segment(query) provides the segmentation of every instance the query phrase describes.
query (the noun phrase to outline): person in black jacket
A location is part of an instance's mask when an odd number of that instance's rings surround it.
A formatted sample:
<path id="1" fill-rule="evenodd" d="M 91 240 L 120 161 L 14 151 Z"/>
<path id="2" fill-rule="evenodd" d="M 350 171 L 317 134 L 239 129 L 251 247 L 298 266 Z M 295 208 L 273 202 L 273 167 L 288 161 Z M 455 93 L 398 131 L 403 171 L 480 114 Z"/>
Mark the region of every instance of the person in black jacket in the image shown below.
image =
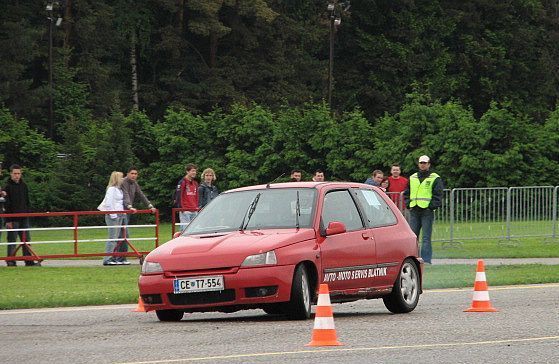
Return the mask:
<path id="1" fill-rule="evenodd" d="M 216 177 L 214 170 L 210 168 L 206 168 L 202 173 L 202 181 L 198 187 L 199 199 L 199 207 L 200 209 L 205 206 L 219 194 L 219 192 L 217 188 L 214 184 Z"/>
<path id="2" fill-rule="evenodd" d="M 28 188 L 22 178 L 22 169 L 18 164 L 13 164 L 10 168 L 10 177 L 4 190 L 6 194 L 5 210 L 7 214 L 20 213 L 26 213 L 30 212 L 30 202 Z M 21 230 L 17 231 L 8 231 L 8 237 L 7 256 L 15 256 L 17 236 L 19 235 L 20 241 L 27 243 L 31 241 L 31 236 L 29 230 Z M 30 229 L 29 219 L 26 217 L 6 217 L 6 229 Z M 27 245 L 23 244 L 22 248 L 24 256 L 30 256 L 31 253 Z M 40 262 L 34 262 L 30 260 L 26 260 L 24 265 L 29 266 L 40 265 Z M 16 266 L 16 261 L 7 261 L 7 266 Z"/>

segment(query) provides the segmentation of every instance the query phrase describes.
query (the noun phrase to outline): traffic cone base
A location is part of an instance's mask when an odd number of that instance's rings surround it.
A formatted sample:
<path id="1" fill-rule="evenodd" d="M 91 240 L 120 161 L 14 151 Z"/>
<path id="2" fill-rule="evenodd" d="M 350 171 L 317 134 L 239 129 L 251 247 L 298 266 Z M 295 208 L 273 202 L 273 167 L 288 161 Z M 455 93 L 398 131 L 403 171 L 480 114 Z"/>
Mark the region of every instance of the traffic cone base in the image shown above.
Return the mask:
<path id="1" fill-rule="evenodd" d="M 319 288 L 319 295 L 315 315 L 314 327 L 313 329 L 311 342 L 304 346 L 340 346 L 344 344 L 338 342 L 334 323 L 333 312 L 330 301 L 328 288 L 327 284 L 321 284 Z"/>
<path id="2" fill-rule="evenodd" d="M 474 284 L 474 291 L 472 303 L 471 307 L 463 311 L 466 312 L 498 312 L 498 310 L 492 307 L 489 296 L 488 287 L 484 268 L 484 264 L 483 260 L 478 260 L 475 283 Z"/>
<path id="3" fill-rule="evenodd" d="M 139 296 L 138 303 L 137 307 L 133 310 L 131 311 L 134 312 L 147 312 L 147 311 L 144 306 L 143 301 L 141 298 L 141 296 Z"/>
<path id="4" fill-rule="evenodd" d="M 341 346 L 344 345 L 337 340 L 336 331 L 335 329 L 314 329 L 313 332 L 311 342 L 304 346 Z"/>

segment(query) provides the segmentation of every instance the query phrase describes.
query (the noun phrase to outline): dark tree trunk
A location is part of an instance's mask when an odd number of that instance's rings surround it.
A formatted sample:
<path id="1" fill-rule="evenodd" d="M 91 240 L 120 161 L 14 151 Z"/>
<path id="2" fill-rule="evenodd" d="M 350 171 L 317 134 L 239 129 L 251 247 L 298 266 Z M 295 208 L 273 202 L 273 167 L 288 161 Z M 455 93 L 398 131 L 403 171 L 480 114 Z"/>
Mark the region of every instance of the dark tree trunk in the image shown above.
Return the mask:
<path id="1" fill-rule="evenodd" d="M 131 76 L 131 81 L 133 105 L 133 110 L 139 110 L 138 82 L 137 66 L 136 45 L 136 37 L 135 32 L 132 32 L 130 40 L 130 54 Z"/>

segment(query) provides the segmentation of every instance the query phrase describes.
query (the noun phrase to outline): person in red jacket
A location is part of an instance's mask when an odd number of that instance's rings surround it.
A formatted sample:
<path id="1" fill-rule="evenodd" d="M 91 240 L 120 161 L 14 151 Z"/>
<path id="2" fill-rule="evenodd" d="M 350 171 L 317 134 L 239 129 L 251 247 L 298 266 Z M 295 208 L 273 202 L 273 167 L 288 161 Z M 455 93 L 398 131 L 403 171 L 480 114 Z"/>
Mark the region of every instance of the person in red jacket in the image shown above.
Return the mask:
<path id="1" fill-rule="evenodd" d="M 409 182 L 407 178 L 401 176 L 401 167 L 397 164 L 393 164 L 391 167 L 391 176 L 388 177 L 388 183 L 389 181 L 387 192 L 389 192 L 389 195 L 392 200 L 400 209 L 400 210 L 404 210 L 404 205 L 401 196 L 401 192 L 405 191 L 408 187 Z"/>
<path id="2" fill-rule="evenodd" d="M 199 202 L 198 183 L 195 179 L 197 172 L 197 166 L 194 164 L 188 164 L 186 167 L 186 175 L 178 182 L 175 194 L 175 207 L 186 209 L 186 210 L 179 213 L 180 222 L 182 227 L 187 225 L 195 218 L 198 213 L 199 207 Z"/>

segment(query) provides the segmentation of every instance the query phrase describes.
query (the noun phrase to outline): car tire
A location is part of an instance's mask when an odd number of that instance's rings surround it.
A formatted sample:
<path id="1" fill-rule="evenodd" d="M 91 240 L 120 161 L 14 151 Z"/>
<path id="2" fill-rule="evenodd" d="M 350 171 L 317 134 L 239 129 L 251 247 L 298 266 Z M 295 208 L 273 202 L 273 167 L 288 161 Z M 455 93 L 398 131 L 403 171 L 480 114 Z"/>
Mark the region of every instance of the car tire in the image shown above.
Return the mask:
<path id="1" fill-rule="evenodd" d="M 174 322 L 181 321 L 183 317 L 184 313 L 183 311 L 179 310 L 156 310 L 156 314 L 158 318 L 160 321 L 169 322 Z"/>
<path id="2" fill-rule="evenodd" d="M 296 268 L 293 279 L 291 290 L 291 298 L 287 306 L 286 315 L 293 320 L 304 320 L 310 318 L 311 314 L 311 289 L 306 268 L 301 264 Z"/>
<path id="3" fill-rule="evenodd" d="M 390 295 L 383 297 L 384 304 L 389 311 L 393 313 L 407 313 L 414 310 L 419 300 L 420 290 L 420 281 L 418 270 L 416 264 L 410 259 L 406 259 L 403 263 Z"/>

